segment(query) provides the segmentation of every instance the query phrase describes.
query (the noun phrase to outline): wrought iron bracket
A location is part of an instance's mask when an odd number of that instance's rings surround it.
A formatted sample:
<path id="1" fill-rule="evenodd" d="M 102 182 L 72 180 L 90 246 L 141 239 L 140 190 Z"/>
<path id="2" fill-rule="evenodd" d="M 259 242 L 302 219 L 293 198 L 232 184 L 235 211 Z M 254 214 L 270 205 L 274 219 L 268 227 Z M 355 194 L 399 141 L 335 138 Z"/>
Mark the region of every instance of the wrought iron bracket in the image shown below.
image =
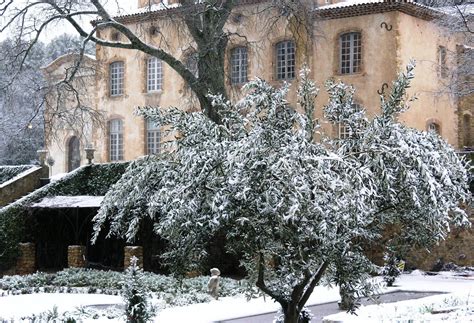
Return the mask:
<path id="1" fill-rule="evenodd" d="M 385 91 L 385 89 L 389 88 L 388 87 L 388 84 L 387 83 L 383 83 L 381 90 L 377 90 L 377 93 L 380 95 L 384 95 Z"/>
<path id="2" fill-rule="evenodd" d="M 387 31 L 391 31 L 393 27 L 393 26 L 386 23 L 387 22 L 382 22 L 380 25 L 381 28 L 384 28 L 384 26 Z"/>

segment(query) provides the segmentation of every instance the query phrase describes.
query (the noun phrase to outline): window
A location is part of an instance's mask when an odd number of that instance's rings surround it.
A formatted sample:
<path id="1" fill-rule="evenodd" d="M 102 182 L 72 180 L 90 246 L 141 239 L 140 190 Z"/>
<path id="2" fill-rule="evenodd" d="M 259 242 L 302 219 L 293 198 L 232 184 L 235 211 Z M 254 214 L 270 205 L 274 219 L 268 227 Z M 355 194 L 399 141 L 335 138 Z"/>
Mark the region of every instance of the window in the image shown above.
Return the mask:
<path id="1" fill-rule="evenodd" d="M 448 75 L 447 64 L 447 51 L 445 47 L 443 46 L 439 46 L 438 49 L 438 64 L 440 76 L 445 79 Z"/>
<path id="2" fill-rule="evenodd" d="M 351 33 L 346 33 L 340 36 L 340 70 L 339 68 L 341 74 L 350 74 L 360 72 L 361 66 L 361 57 L 362 59 L 361 50 L 361 34 L 357 32 L 349 32 Z"/>
<path id="3" fill-rule="evenodd" d="M 124 62 L 114 62 L 110 64 L 110 95 L 113 96 L 123 95 L 124 75 Z"/>
<path id="4" fill-rule="evenodd" d="M 199 76 L 198 63 L 198 54 L 194 52 L 188 55 L 185 61 L 185 65 L 188 70 L 197 78 Z"/>
<path id="5" fill-rule="evenodd" d="M 156 57 L 152 57 L 147 60 L 147 92 L 154 92 L 158 91 L 162 89 L 162 82 L 163 78 L 162 69 L 162 61 Z"/>
<path id="6" fill-rule="evenodd" d="M 118 161 L 123 160 L 123 124 L 122 120 L 118 119 L 114 119 L 109 122 L 109 161 Z"/>
<path id="7" fill-rule="evenodd" d="M 463 145 L 464 147 L 468 147 L 472 146 L 471 137 L 471 116 L 468 114 L 464 114 L 463 119 L 463 125 L 462 129 L 463 133 Z"/>
<path id="8" fill-rule="evenodd" d="M 349 126 L 343 123 L 339 123 L 338 126 L 338 138 L 341 139 L 346 139 L 351 137 L 351 131 Z"/>
<path id="9" fill-rule="evenodd" d="M 293 79 L 295 76 L 295 45 L 293 41 L 283 41 L 276 44 L 276 76 L 278 80 L 284 80 Z"/>
<path id="10" fill-rule="evenodd" d="M 247 82 L 247 70 L 248 64 L 247 59 L 248 61 L 247 47 L 238 47 L 231 50 L 231 84 L 241 84 Z"/>
<path id="11" fill-rule="evenodd" d="M 354 133 L 351 128 L 347 125 L 343 123 L 339 123 L 338 125 L 337 123 L 338 128 L 338 132 L 337 134 L 339 139 L 345 139 L 353 137 L 358 134 L 360 133 L 357 131 Z M 353 103 L 352 105 L 353 111 L 360 111 L 362 110 L 362 106 L 361 105 L 357 103 Z"/>
<path id="12" fill-rule="evenodd" d="M 146 128 L 147 140 L 147 154 L 150 155 L 154 154 L 158 154 L 160 150 L 160 130 L 158 125 L 151 120 L 146 119 L 146 124 L 147 130 Z"/>

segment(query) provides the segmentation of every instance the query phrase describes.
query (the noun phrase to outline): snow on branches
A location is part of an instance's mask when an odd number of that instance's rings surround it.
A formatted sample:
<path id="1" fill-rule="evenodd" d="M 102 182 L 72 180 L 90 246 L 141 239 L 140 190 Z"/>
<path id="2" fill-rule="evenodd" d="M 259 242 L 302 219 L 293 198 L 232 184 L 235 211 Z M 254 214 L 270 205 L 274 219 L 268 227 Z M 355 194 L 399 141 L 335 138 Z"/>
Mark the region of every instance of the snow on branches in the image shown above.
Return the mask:
<path id="1" fill-rule="evenodd" d="M 374 289 L 366 282 L 372 265 L 363 252 L 365 247 L 381 237 L 389 226 L 396 227 L 394 241 L 427 246 L 446 236 L 450 223 L 467 223 L 466 213 L 457 207 L 459 203 L 468 199 L 466 164 L 458 158 L 454 150 L 437 135 L 409 128 L 396 122 L 396 116 L 408 107 L 403 100 L 413 75 L 414 63 L 394 81 L 389 99 L 382 98 L 382 115 L 370 120 L 366 117 L 364 109 L 352 103 L 354 89 L 341 83 L 327 82 L 330 99 L 323 111 L 330 122 L 346 124 L 351 130 L 349 137 L 344 139 L 326 139 L 323 144 L 313 140 L 318 124 L 313 118 L 316 87 L 308 78 L 308 71 L 302 70 L 298 98 L 301 114 L 286 103 L 287 84 L 278 90 L 259 78 L 244 86 L 247 93 L 243 100 L 234 105 L 219 96 L 210 97 L 224 122 L 216 124 L 201 112 L 186 113 L 178 109 L 141 109 L 138 113 L 163 125 L 170 125 L 177 135 L 176 149 L 159 157 L 142 160 L 139 171 L 133 166 L 107 195 L 96 220 L 96 231 L 109 219 L 113 233 L 130 239 L 137 230 L 137 223 L 143 216 L 132 213 L 135 199 L 155 222 L 155 232 L 168 241 L 170 248 L 163 256 L 174 271 L 181 273 L 194 268 L 206 257 L 205 247 L 217 232 L 225 232 L 228 250 L 243 255 L 242 263 L 257 287 L 280 303 L 288 323 L 295 321 L 315 286 L 325 277 L 325 281 L 338 284 L 351 295 L 365 294 Z M 151 174 L 150 169 L 156 175 L 149 177 L 141 174 Z"/>

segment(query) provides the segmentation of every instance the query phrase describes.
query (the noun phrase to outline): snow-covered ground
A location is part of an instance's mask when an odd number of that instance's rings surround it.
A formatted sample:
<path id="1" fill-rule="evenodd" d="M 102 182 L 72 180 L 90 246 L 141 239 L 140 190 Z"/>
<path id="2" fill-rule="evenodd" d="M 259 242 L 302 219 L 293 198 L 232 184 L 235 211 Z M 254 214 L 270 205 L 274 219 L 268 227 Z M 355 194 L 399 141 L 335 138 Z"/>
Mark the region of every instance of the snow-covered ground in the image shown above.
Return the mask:
<path id="1" fill-rule="evenodd" d="M 375 305 L 363 307 L 357 312 L 358 317 L 342 313 L 337 316 L 331 316 L 331 320 L 350 322 L 380 322 L 384 319 L 389 320 L 383 315 L 391 313 L 398 313 L 401 318 L 416 314 L 416 319 L 421 320 L 432 309 L 441 309 L 442 303 L 446 307 L 460 307 L 464 309 L 442 314 L 449 317 L 447 322 L 474 322 L 473 306 L 474 302 L 474 277 L 462 277 L 456 276 L 452 273 L 444 273 L 434 276 L 423 275 L 420 271 L 416 271 L 411 274 L 405 274 L 395 283 L 397 287 L 385 288 L 383 292 L 392 291 L 430 291 L 450 293 L 455 293 L 456 300 L 450 301 L 450 296 L 446 294 L 421 299 L 382 305 Z M 205 323 L 263 313 L 267 313 L 278 309 L 278 305 L 269 298 L 259 298 L 248 301 L 243 297 L 234 297 L 232 298 L 223 298 L 210 303 L 196 304 L 180 307 L 168 308 L 160 311 L 156 317 L 156 322 L 182 322 Z M 56 305 L 59 313 L 66 311 L 72 311 L 82 306 L 102 304 L 122 304 L 122 299 L 118 296 L 87 294 L 32 294 L 0 297 L 0 317 L 6 319 L 16 319 L 52 310 Z M 309 301 L 308 305 L 330 302 L 339 300 L 338 290 L 321 287 L 317 287 Z M 119 319 L 111 320 L 105 318 L 101 320 L 90 320 L 90 322 L 107 321 L 123 321 Z M 470 304 L 470 309 L 466 309 L 466 301 Z"/>

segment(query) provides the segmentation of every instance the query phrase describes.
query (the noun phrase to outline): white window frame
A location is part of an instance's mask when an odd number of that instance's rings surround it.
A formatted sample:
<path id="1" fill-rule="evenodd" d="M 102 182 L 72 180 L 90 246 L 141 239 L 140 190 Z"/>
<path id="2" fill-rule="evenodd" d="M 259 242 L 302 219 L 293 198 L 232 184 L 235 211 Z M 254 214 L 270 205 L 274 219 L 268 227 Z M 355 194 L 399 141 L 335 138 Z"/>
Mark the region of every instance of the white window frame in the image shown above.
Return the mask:
<path id="1" fill-rule="evenodd" d="M 162 61 L 155 57 L 151 57 L 147 59 L 147 92 L 150 93 L 154 92 L 158 92 L 162 90 L 163 76 L 162 65 Z"/>
<path id="2" fill-rule="evenodd" d="M 231 84 L 242 84 L 248 82 L 248 49 L 244 45 L 240 47 L 236 47 L 231 50 L 230 60 L 231 74 Z"/>
<path id="3" fill-rule="evenodd" d="M 146 119 L 146 134 L 147 154 L 150 155 L 155 155 L 160 153 L 160 148 L 161 136 L 160 127 L 150 119 Z"/>
<path id="4" fill-rule="evenodd" d="M 123 95 L 124 85 L 124 62 L 122 61 L 114 61 L 116 62 L 112 62 L 109 66 L 109 73 L 110 95 L 113 96 L 118 96 Z"/>
<path id="5" fill-rule="evenodd" d="M 359 32 L 350 32 L 339 35 L 339 70 L 340 74 L 352 74 L 361 72 L 362 58 L 362 34 Z"/>
<path id="6" fill-rule="evenodd" d="M 113 119 L 109 121 L 109 161 L 120 161 L 124 160 L 124 155 L 123 150 L 124 152 L 123 135 L 123 121 L 120 119 Z"/>
<path id="7" fill-rule="evenodd" d="M 290 80 L 295 78 L 296 58 L 296 46 L 294 40 L 287 40 L 279 42 L 275 46 L 276 68 L 276 80 Z"/>

